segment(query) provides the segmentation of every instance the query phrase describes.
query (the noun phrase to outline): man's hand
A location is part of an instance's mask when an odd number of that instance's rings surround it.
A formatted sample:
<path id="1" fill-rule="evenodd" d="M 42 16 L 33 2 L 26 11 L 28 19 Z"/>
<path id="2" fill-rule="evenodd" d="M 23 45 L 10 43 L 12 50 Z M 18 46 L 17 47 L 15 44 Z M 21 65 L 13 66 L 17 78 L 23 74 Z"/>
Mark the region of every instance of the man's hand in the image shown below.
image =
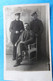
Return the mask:
<path id="1" fill-rule="evenodd" d="M 17 46 L 17 43 L 15 43 L 15 46 Z"/>
<path id="2" fill-rule="evenodd" d="M 18 31 L 14 32 L 17 34 L 20 32 Z"/>
<path id="3" fill-rule="evenodd" d="M 20 30 L 20 32 L 23 32 L 23 30 Z"/>

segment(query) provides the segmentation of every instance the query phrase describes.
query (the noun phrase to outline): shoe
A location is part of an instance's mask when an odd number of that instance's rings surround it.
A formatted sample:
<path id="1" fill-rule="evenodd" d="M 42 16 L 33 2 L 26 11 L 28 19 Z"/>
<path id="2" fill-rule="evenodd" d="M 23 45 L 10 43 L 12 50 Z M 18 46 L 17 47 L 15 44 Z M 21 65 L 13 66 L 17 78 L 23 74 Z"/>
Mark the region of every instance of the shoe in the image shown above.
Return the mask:
<path id="1" fill-rule="evenodd" d="M 20 65 L 20 63 L 17 63 L 13 66 L 16 67 Z"/>

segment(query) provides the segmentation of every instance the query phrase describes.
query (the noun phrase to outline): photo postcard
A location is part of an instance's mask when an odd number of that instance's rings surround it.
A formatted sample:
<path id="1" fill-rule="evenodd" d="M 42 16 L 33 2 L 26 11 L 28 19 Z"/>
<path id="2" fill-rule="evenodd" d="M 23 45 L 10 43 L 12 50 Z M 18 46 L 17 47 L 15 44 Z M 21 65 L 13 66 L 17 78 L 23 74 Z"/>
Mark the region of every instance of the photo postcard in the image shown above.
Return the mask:
<path id="1" fill-rule="evenodd" d="M 4 80 L 10 80 L 27 81 L 52 81 L 52 71 L 51 54 L 51 49 L 50 32 L 50 7 L 49 3 L 44 3 L 46 4 L 31 4 L 15 5 L 8 5 L 3 7 L 3 11 L 4 27 Z"/>

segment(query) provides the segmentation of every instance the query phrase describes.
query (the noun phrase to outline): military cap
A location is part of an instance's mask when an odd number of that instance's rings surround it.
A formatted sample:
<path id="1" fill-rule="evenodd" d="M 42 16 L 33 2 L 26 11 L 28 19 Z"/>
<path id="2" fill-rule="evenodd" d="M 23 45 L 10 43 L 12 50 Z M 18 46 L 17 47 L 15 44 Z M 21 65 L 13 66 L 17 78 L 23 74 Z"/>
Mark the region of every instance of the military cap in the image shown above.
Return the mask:
<path id="1" fill-rule="evenodd" d="M 15 13 L 15 15 L 20 15 L 22 13 Z"/>
<path id="2" fill-rule="evenodd" d="M 36 14 L 37 16 L 37 12 L 34 12 L 34 14 L 33 12 L 31 16 L 34 16 Z"/>

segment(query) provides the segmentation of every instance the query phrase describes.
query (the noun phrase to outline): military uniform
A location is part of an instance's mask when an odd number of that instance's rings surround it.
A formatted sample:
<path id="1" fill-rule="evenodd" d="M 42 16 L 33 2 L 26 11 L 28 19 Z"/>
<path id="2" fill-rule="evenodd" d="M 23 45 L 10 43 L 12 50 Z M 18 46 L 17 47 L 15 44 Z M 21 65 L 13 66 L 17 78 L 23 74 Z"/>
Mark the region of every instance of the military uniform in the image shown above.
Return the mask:
<path id="1" fill-rule="evenodd" d="M 22 32 L 20 31 L 24 30 L 23 22 L 19 20 L 17 21 L 18 20 L 14 20 L 13 22 L 12 20 L 10 27 L 11 37 L 11 41 L 13 45 L 13 57 L 15 60 L 16 56 L 16 49 L 15 44 L 17 41 L 19 37 Z M 18 33 L 15 32 L 18 31 Z"/>
<path id="2" fill-rule="evenodd" d="M 33 32 L 39 36 L 42 34 L 43 30 L 43 25 L 41 20 L 37 19 L 33 20 L 30 24 L 30 28 Z"/>
<path id="3" fill-rule="evenodd" d="M 41 56 L 39 54 L 41 54 L 41 35 L 43 31 L 43 25 L 42 21 L 36 18 L 35 20 L 31 21 L 30 25 L 30 29 L 35 33 L 35 36 L 37 36 L 37 43 L 38 53 L 38 58 Z"/>

